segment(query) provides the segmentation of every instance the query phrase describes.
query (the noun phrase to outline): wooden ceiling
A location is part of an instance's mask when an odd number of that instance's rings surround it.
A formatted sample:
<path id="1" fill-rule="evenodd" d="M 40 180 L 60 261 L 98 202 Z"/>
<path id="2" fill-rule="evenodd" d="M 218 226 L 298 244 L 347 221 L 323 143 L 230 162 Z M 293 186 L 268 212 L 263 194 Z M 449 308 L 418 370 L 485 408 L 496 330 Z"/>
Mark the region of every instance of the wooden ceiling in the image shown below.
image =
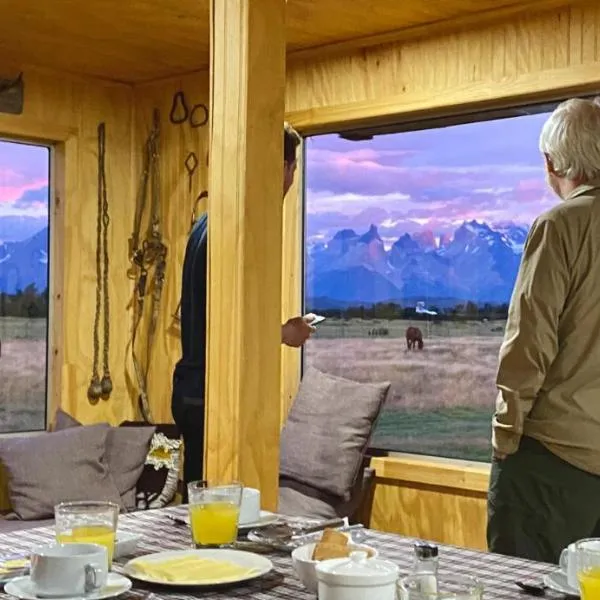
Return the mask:
<path id="1" fill-rule="evenodd" d="M 0 0 L 0 62 L 42 66 L 119 81 L 140 82 L 189 72 L 207 67 L 209 58 L 209 0 Z M 573 3 L 566 0 L 287 0 L 287 27 L 288 53 L 304 53 L 312 47 L 322 51 L 358 38 L 367 38 L 358 44 L 366 45 L 375 42 L 371 37 L 383 34 L 382 40 L 391 39 L 392 33 L 400 29 L 426 36 L 428 27 L 443 26 L 450 28 L 471 23 L 480 15 L 482 19 L 500 18 L 543 8 Z"/>

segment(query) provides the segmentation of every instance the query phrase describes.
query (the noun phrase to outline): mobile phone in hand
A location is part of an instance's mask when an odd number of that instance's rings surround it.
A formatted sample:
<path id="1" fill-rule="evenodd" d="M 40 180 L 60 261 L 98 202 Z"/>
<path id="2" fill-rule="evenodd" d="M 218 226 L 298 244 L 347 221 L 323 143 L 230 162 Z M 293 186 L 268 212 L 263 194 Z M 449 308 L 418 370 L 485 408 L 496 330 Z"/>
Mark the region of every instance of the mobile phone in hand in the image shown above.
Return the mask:
<path id="1" fill-rule="evenodd" d="M 319 315 L 314 315 L 314 316 L 313 320 L 309 323 L 311 326 L 315 326 L 318 324 L 323 322 L 326 318 L 326 317 Z"/>

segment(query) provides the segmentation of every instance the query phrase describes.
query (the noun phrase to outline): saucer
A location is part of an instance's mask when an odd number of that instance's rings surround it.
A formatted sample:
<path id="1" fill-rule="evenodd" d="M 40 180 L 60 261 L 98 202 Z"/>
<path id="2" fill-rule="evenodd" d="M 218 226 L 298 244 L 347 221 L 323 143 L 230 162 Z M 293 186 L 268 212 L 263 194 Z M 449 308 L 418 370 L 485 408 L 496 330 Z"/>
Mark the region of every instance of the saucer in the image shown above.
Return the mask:
<path id="1" fill-rule="evenodd" d="M 579 597 L 580 595 L 579 590 L 572 588 L 568 583 L 567 576 L 561 569 L 557 569 L 543 577 L 543 581 L 544 585 L 553 590 L 566 595 Z"/>
<path id="2" fill-rule="evenodd" d="M 279 520 L 279 515 L 266 511 L 261 510 L 259 519 L 255 521 L 251 522 L 245 522 L 238 525 L 238 530 L 247 530 L 260 528 L 269 525 L 273 524 Z"/>
<path id="3" fill-rule="evenodd" d="M 86 600 L 102 600 L 118 596 L 130 590 L 132 586 L 131 582 L 128 578 L 113 572 L 109 572 L 106 586 L 99 591 L 85 595 Z M 5 593 L 22 600 L 39 600 L 39 596 L 35 594 L 33 585 L 29 576 L 15 578 L 8 582 L 3 589 Z M 71 596 L 67 600 L 84 600 L 84 595 L 81 596 Z M 67 599 L 53 598 L 53 600 L 65 600 Z"/>

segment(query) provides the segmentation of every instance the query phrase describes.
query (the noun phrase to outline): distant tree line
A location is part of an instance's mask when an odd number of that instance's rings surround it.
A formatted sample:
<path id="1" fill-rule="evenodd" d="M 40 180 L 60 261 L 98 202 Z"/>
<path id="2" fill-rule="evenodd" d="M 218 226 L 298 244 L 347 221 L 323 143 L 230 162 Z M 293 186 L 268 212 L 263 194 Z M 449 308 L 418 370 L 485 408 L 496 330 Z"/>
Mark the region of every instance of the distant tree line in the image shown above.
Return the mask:
<path id="1" fill-rule="evenodd" d="M 384 320 L 420 320 L 425 321 L 429 320 L 438 322 L 451 320 L 456 321 L 462 320 L 466 321 L 487 319 L 492 320 L 503 320 L 507 319 L 509 304 L 505 303 L 497 305 L 488 303 L 481 305 L 469 301 L 447 308 L 443 308 L 429 305 L 428 309 L 438 314 L 430 315 L 417 313 L 414 307 L 403 307 L 399 304 L 391 302 L 366 305 L 349 306 L 342 309 L 324 309 L 316 307 L 309 308 L 310 311 L 317 312 L 326 317 L 347 320 L 357 318 L 367 320 L 375 319 Z"/>
<path id="2" fill-rule="evenodd" d="M 23 290 L 17 290 L 15 294 L 8 294 L 0 291 L 0 317 L 18 317 L 34 319 L 35 318 L 46 318 L 48 314 L 49 298 L 49 292 L 47 288 L 39 294 L 34 283 L 28 286 Z"/>

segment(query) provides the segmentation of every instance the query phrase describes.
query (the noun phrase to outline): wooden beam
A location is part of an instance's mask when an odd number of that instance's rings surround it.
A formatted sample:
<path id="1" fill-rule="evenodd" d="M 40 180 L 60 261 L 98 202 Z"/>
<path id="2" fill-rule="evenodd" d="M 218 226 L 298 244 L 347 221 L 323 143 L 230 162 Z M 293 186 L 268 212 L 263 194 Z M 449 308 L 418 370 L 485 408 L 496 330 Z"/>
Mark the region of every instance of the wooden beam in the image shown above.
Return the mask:
<path id="1" fill-rule="evenodd" d="M 298 150 L 298 160 L 295 180 L 286 197 L 284 205 L 283 231 L 282 306 L 282 323 L 302 313 L 303 306 L 302 289 L 304 249 L 303 226 L 304 198 L 304 151 L 301 146 Z M 299 386 L 301 373 L 301 361 L 302 353 L 297 349 L 282 345 L 281 384 L 281 424 L 283 428 Z"/>
<path id="2" fill-rule="evenodd" d="M 370 466 L 375 470 L 377 479 L 391 480 L 399 484 L 421 484 L 436 487 L 483 493 L 487 493 L 489 483 L 490 465 L 486 464 L 454 459 L 446 459 L 439 457 L 432 457 L 414 456 L 406 454 L 392 457 L 372 457 Z"/>
<path id="3" fill-rule="evenodd" d="M 264 508 L 274 510 L 277 504 L 279 463 L 281 330 L 283 131 L 285 92 L 285 0 L 211 0 L 211 131 L 209 177 L 209 281 L 207 391 L 206 472 L 209 480 L 238 479 L 246 485 L 261 488 Z"/>
<path id="4" fill-rule="evenodd" d="M 591 94 L 600 91 L 600 63 L 596 63 L 522 74 L 508 77 L 496 82 L 477 82 L 458 85 L 443 94 L 433 94 L 429 91 L 417 91 L 351 103 L 289 112 L 286 117 L 296 129 L 305 135 L 405 122 L 422 118 L 466 114 L 487 109 L 501 108 L 562 99 L 574 94 Z"/>
<path id="5" fill-rule="evenodd" d="M 592 0 L 527 0 L 512 4 L 461 15 L 443 20 L 433 21 L 380 33 L 352 38 L 330 43 L 289 50 L 288 55 L 288 64 L 315 61 L 330 57 L 348 55 L 356 51 L 383 45 L 411 42 L 421 39 L 435 37 L 455 33 L 469 29 L 480 28 L 504 21 L 515 20 L 524 16 L 558 10 L 570 6 L 585 5 L 593 5 Z"/>

